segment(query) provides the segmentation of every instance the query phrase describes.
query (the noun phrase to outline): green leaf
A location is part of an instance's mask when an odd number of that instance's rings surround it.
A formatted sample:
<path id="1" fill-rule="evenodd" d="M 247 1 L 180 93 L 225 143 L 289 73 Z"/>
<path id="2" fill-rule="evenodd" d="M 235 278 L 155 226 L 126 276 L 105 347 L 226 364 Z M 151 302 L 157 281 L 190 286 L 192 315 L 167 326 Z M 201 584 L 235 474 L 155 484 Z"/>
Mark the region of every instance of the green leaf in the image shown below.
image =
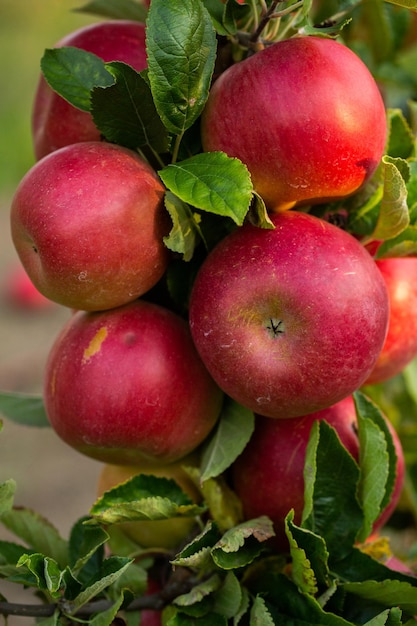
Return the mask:
<path id="1" fill-rule="evenodd" d="M 289 539 L 291 553 L 295 550 L 301 552 L 295 556 L 300 560 L 299 574 L 300 582 L 295 581 L 302 589 L 304 582 L 303 570 L 305 566 L 308 574 L 308 568 L 311 568 L 318 586 L 322 588 L 331 586 L 330 575 L 328 564 L 329 554 L 324 539 L 310 531 L 299 527 L 293 523 L 293 514 L 291 511 L 286 518 L 287 535 Z M 308 559 L 309 566 L 304 560 L 304 554 L 307 561 Z"/>
<path id="2" fill-rule="evenodd" d="M 92 617 L 88 622 L 89 626 L 110 626 L 113 624 L 117 623 L 116 617 L 124 601 L 124 594 L 122 592 L 116 600 L 111 607 L 104 611 L 101 611 Z"/>
<path id="3" fill-rule="evenodd" d="M 191 567 L 204 570 L 208 567 L 212 566 L 211 551 L 212 548 L 220 538 L 220 534 L 216 524 L 210 521 L 209 521 L 203 531 L 178 553 L 175 558 L 171 561 L 173 565 L 177 565 L 187 567 Z"/>
<path id="4" fill-rule="evenodd" d="M 415 140 L 411 129 L 401 109 L 390 109 L 387 111 L 388 123 L 388 133 L 389 139 L 387 149 L 387 153 L 390 157 L 406 159 L 412 156 L 415 145 Z"/>
<path id="5" fill-rule="evenodd" d="M 74 106 L 84 111 L 90 111 L 91 91 L 94 87 L 104 87 L 112 85 L 115 80 L 106 68 L 104 61 L 97 56 L 84 50 L 70 46 L 46 50 L 41 60 L 41 69 L 49 86 Z"/>
<path id="6" fill-rule="evenodd" d="M 177 596 L 173 601 L 176 606 L 186 607 L 199 602 L 204 598 L 210 595 L 220 587 L 221 583 L 221 579 L 218 574 L 214 574 L 206 580 L 192 588 L 190 592 Z"/>
<path id="7" fill-rule="evenodd" d="M 366 412 L 359 409 L 357 413 L 360 447 L 360 460 L 361 478 L 358 487 L 358 495 L 364 514 L 364 519 L 361 531 L 357 537 L 358 541 L 363 541 L 371 534 L 373 525 L 381 511 L 381 506 L 384 499 L 389 470 L 389 458 L 385 434 L 373 420 L 367 417 Z"/>
<path id="8" fill-rule="evenodd" d="M 20 573 L 17 567 L 17 563 L 22 556 L 33 552 L 26 547 L 12 542 L 4 541 L 0 541 L 0 577 L 12 580 L 20 579 Z M 31 582 L 35 583 L 35 579 Z"/>
<path id="9" fill-rule="evenodd" d="M 274 626 L 275 622 L 272 617 L 268 609 L 264 599 L 258 595 L 254 600 L 250 612 L 250 617 L 249 626 Z"/>
<path id="10" fill-rule="evenodd" d="M 145 73 L 138 73 L 130 66 L 121 62 L 105 63 L 106 69 L 113 75 L 116 83 L 108 87 L 97 87 L 92 90 L 91 97 L 91 111 L 95 124 L 105 138 L 109 141 L 132 149 L 149 147 L 157 153 L 168 152 L 169 144 L 168 134 L 156 110 L 148 82 L 144 79 Z"/>
<path id="11" fill-rule="evenodd" d="M 26 566 L 31 573 L 36 577 L 37 585 L 40 589 L 48 591 L 52 597 L 57 598 L 60 596 L 60 591 L 63 577 L 63 573 L 56 562 L 50 558 L 38 553 L 22 555 L 17 563 L 17 567 L 21 567 Z"/>
<path id="12" fill-rule="evenodd" d="M 157 110 L 167 129 L 174 134 L 180 135 L 195 122 L 201 113 L 208 96 L 216 55 L 216 34 L 209 14 L 200 0 L 183 0 L 179 3 L 175 0 L 152 0 L 147 21 L 147 53 L 150 85 Z"/>
<path id="13" fill-rule="evenodd" d="M 383 170 L 383 196 L 381 202 L 378 220 L 374 231 L 372 235 L 374 239 L 381 240 L 389 239 L 398 236 L 409 224 L 409 215 L 407 201 L 407 194 L 406 183 L 408 179 L 409 171 L 409 167 L 407 163 L 401 159 L 396 159 L 386 156 L 382 158 Z"/>
<path id="14" fill-rule="evenodd" d="M 407 256 L 417 254 L 417 226 L 413 225 L 410 225 L 400 233 L 397 237 L 388 240 L 382 243 L 377 252 L 376 258 L 387 258 Z"/>
<path id="15" fill-rule="evenodd" d="M 220 418 L 214 433 L 205 447 L 202 455 L 201 464 L 201 481 L 204 482 L 210 478 L 217 477 L 229 467 L 243 451 L 250 439 L 254 430 L 254 426 L 255 418 L 253 412 L 244 407 L 228 397 L 226 397 Z"/>
<path id="16" fill-rule="evenodd" d="M 173 225 L 169 235 L 164 238 L 165 245 L 172 251 L 181 255 L 183 261 L 187 262 L 192 259 L 196 245 L 199 243 L 201 237 L 199 227 L 200 218 L 199 214 L 193 212 L 190 206 L 168 190 L 165 195 L 165 206 L 172 220 Z"/>
<path id="17" fill-rule="evenodd" d="M 217 566 L 226 570 L 240 568 L 248 565 L 256 558 L 260 555 L 263 550 L 263 543 L 274 536 L 274 532 L 272 522 L 266 517 L 261 517 L 244 522 L 228 530 L 215 545 L 212 550 L 212 557 Z"/>
<path id="18" fill-rule="evenodd" d="M 241 522 L 243 518 L 242 507 L 242 503 L 236 494 L 229 486 L 225 476 L 222 475 L 215 478 L 211 478 L 204 481 L 200 486 L 202 492 L 212 518 L 216 523 L 220 530 L 224 532 Z"/>
<path id="19" fill-rule="evenodd" d="M 229 619 L 237 615 L 241 606 L 243 599 L 242 586 L 233 571 L 228 571 L 220 587 L 214 593 L 214 599 L 213 610 L 218 613 Z"/>
<path id="20" fill-rule="evenodd" d="M 164 615 L 164 626 L 227 626 L 227 621 L 225 617 L 212 612 L 207 613 L 201 616 L 188 615 L 183 613 L 180 607 L 175 607 L 172 605 L 165 610 Z M 165 612 L 167 615 L 165 618 Z"/>
<path id="21" fill-rule="evenodd" d="M 211 152 L 209 153 L 201 153 L 175 164 L 171 164 L 158 172 L 165 186 L 183 201 L 204 211 L 230 218 L 238 225 L 242 224 L 249 209 L 252 196 L 252 185 L 249 173 L 245 165 L 239 159 L 228 157 L 224 152 Z"/>
<path id="22" fill-rule="evenodd" d="M 274 608 L 274 616 L 277 615 L 277 624 L 296 626 L 353 626 L 352 623 L 333 613 L 324 611 L 317 600 L 309 595 L 300 593 L 297 587 L 286 575 L 266 572 L 264 576 L 256 582 L 251 592 L 261 594 L 271 612 Z"/>
<path id="23" fill-rule="evenodd" d="M 16 483 L 13 479 L 9 479 L 0 485 L 0 518 L 6 513 L 12 509 L 14 500 L 14 496 L 16 489 Z"/>
<path id="24" fill-rule="evenodd" d="M 7 529 L 25 542 L 29 548 L 44 555 L 53 559 L 63 568 L 68 564 L 68 544 L 60 535 L 53 525 L 41 515 L 27 508 L 16 507 L 2 514 L 1 522 Z"/>
<path id="25" fill-rule="evenodd" d="M 147 15 L 147 8 L 142 4 L 134 0 L 92 0 L 81 7 L 73 9 L 74 12 L 93 14 L 111 19 L 120 19 L 144 21 Z"/>
<path id="26" fill-rule="evenodd" d="M 384 581 L 388 579 L 406 583 L 414 587 L 417 587 L 417 577 L 393 570 L 381 562 L 375 559 L 355 546 L 347 556 L 342 560 L 332 565 L 332 572 L 341 580 L 353 582 L 362 582 L 370 580 L 379 581 Z"/>
<path id="27" fill-rule="evenodd" d="M 111 585 L 122 575 L 132 562 L 131 559 L 123 557 L 111 556 L 103 562 L 102 567 L 92 581 L 88 584 L 84 590 L 80 592 L 74 600 L 74 606 L 78 609 L 94 598 Z"/>
<path id="28" fill-rule="evenodd" d="M 369 621 L 363 626 L 398 626 L 402 625 L 401 618 L 402 611 L 396 608 L 392 608 L 384 611 Z"/>
<path id="29" fill-rule="evenodd" d="M 388 580 L 380 581 L 369 580 L 361 582 L 346 582 L 342 586 L 344 590 L 356 596 L 364 598 L 368 601 L 380 603 L 384 607 L 398 607 L 412 615 L 417 613 L 417 587 L 413 586 L 407 583 L 396 580 Z"/>
<path id="30" fill-rule="evenodd" d="M 139 474 L 108 491 L 95 502 L 90 511 L 91 519 L 85 523 L 92 523 L 111 524 L 129 521 L 166 519 L 174 517 L 189 517 L 196 516 L 204 512 L 205 507 L 193 503 L 189 496 L 183 492 L 176 482 L 172 479 L 143 474 Z"/>
<path id="31" fill-rule="evenodd" d="M 363 498 L 380 500 L 379 508 L 382 512 L 390 502 L 396 479 L 397 465 L 397 455 L 392 435 L 387 422 L 378 406 L 361 392 L 357 390 L 354 394 L 354 400 L 358 415 L 359 427 L 363 426 L 363 420 L 371 420 L 376 426 L 381 434 L 377 435 L 373 434 L 374 440 L 369 442 L 367 447 L 361 454 L 360 460 L 361 470 L 369 486 L 363 490 Z M 376 450 L 377 442 L 375 437 L 384 438 L 385 444 L 379 444 L 380 448 Z M 364 507 L 376 508 L 376 502 L 363 504 Z M 361 446 L 363 433 L 359 430 Z M 381 485 L 385 477 L 385 486 Z M 379 471 L 380 477 L 375 476 Z"/>
<path id="32" fill-rule="evenodd" d="M 395 5 L 403 8 L 412 10 L 417 11 L 417 0 L 385 0 L 385 1 Z"/>
<path id="33" fill-rule="evenodd" d="M 15 392 L 3 392 L 0 393 L 0 412 L 7 418 L 16 423 L 28 426 L 46 427 L 50 426 L 45 410 L 42 396 Z"/>
<path id="34" fill-rule="evenodd" d="M 303 515 L 302 527 L 306 528 L 323 537 L 327 545 L 330 557 L 334 560 L 340 559 L 352 550 L 358 532 L 362 525 L 363 517 L 362 511 L 356 496 L 356 487 L 359 481 L 360 473 L 358 465 L 342 444 L 334 428 L 322 420 L 313 425 L 307 449 L 304 475 L 305 487 L 305 504 Z"/>
<path id="35" fill-rule="evenodd" d="M 89 518 L 82 518 L 72 527 L 69 542 L 69 563 L 72 571 L 76 572 L 83 568 L 86 564 L 97 552 L 105 544 L 109 537 L 108 533 L 104 529 L 99 526 L 90 526 L 83 523 Z"/>
<path id="36" fill-rule="evenodd" d="M 294 511 L 292 510 L 287 516 L 285 523 L 286 534 L 289 541 L 292 564 L 292 578 L 297 585 L 301 592 L 315 595 L 318 591 L 317 580 L 313 569 L 304 549 L 298 545 L 292 533 L 292 524 L 294 516 Z"/>

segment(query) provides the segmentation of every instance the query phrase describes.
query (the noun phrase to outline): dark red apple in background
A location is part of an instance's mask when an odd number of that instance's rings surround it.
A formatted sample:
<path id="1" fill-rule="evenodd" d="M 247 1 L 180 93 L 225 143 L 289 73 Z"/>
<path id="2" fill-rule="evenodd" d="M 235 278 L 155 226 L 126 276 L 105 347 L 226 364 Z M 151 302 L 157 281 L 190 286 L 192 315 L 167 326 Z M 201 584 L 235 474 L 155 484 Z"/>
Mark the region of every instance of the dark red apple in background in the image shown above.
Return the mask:
<path id="1" fill-rule="evenodd" d="M 45 297 L 34 285 L 23 266 L 19 262 L 10 267 L 5 278 L 2 291 L 7 302 L 21 310 L 34 311 L 41 311 L 50 309 L 56 306 L 56 303 Z"/>
<path id="2" fill-rule="evenodd" d="M 51 89 L 41 74 L 38 84 L 33 105 L 32 122 L 32 129 L 35 157 L 39 159 L 57 149 L 70 144 L 85 141 L 96 141 L 100 140 L 100 134 L 94 123 L 90 113 L 75 108 Z M 119 61 L 129 64 L 137 71 L 141 71 L 147 67 L 145 40 L 145 25 L 139 22 L 124 20 L 108 20 L 83 27 L 69 34 L 58 42 L 55 47 L 71 46 L 93 53 L 106 62 Z"/>
<path id="3" fill-rule="evenodd" d="M 354 237 L 333 225 L 311 215 L 294 211 L 287 211 L 272 216 L 275 229 L 267 230 L 246 224 L 225 237 L 208 256 L 197 274 L 190 298 L 190 326 L 195 344 L 205 364 L 220 387 L 234 399 L 257 413 L 278 418 L 296 417 L 330 406 L 355 391 L 370 374 L 385 340 L 388 318 L 388 299 L 384 281 L 371 256 Z"/>
<path id="4" fill-rule="evenodd" d="M 417 257 L 402 257 L 400 258 L 390 258 L 375 260 L 376 264 L 384 279 L 387 288 L 390 306 L 389 324 L 387 336 L 381 352 L 373 369 L 365 384 L 373 384 L 382 382 L 400 373 L 417 355 Z"/>
<path id="5" fill-rule="evenodd" d="M 288 39 L 274 44 L 227 69 L 213 84 L 201 121 L 202 143 L 205 151 L 220 150 L 243 161 L 249 169 L 255 189 L 263 198 L 270 210 L 282 210 L 296 205 L 316 203 L 347 196 L 357 191 L 375 170 L 383 154 L 386 138 L 386 115 L 383 101 L 375 81 L 367 67 L 349 48 L 331 39 L 306 36 Z"/>
<path id="6" fill-rule="evenodd" d="M 44 395 L 45 408 L 52 427 L 65 442 L 82 453 L 107 463 L 135 465 L 146 462 L 158 464 L 171 463 L 187 455 L 201 443 L 212 429 L 220 413 L 223 395 L 211 378 L 200 359 L 192 341 L 186 321 L 169 310 L 145 301 L 138 300 L 123 307 L 98 313 L 76 312 L 70 319 L 54 342 L 46 365 Z"/>
<path id="7" fill-rule="evenodd" d="M 284 548 L 288 545 L 285 534 L 284 523 L 285 517 L 292 508 L 295 513 L 294 520 L 296 524 L 300 524 L 304 503 L 304 480 L 303 473 L 307 446 L 312 426 L 316 420 L 324 420 L 335 428 L 343 445 L 357 461 L 359 456 L 359 445 L 356 412 L 353 398 L 349 396 L 331 407 L 309 415 L 290 420 L 278 420 L 257 416 L 254 433 L 249 443 L 232 467 L 232 480 L 234 489 L 242 501 L 245 518 L 250 519 L 262 515 L 268 515 L 273 521 L 278 546 Z M 404 456 L 398 436 L 388 420 L 387 424 L 392 434 L 397 454 L 397 472 L 395 486 L 390 502 L 375 524 L 373 532 L 382 527 L 393 512 L 400 496 L 404 478 Z"/>
<path id="8" fill-rule="evenodd" d="M 134 152 L 116 145 L 99 142 L 84 142 L 62 148 L 45 157 L 29 170 L 18 185 L 11 205 L 11 229 L 14 246 L 28 274 L 38 290 L 48 298 L 70 308 L 88 310 L 102 310 L 122 305 L 142 295 L 157 283 L 167 268 L 169 253 L 162 240 L 169 231 L 171 223 L 163 204 L 164 188 L 155 171 Z"/>

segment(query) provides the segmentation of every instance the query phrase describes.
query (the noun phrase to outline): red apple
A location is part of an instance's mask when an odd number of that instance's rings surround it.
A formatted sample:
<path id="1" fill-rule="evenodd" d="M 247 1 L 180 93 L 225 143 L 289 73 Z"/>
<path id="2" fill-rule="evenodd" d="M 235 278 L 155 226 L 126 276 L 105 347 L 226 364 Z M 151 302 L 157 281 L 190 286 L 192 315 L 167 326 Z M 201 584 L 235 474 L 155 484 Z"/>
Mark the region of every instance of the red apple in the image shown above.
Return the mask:
<path id="1" fill-rule="evenodd" d="M 201 121 L 202 144 L 205 151 L 222 151 L 243 161 L 249 169 L 255 189 L 263 198 L 270 210 L 282 210 L 296 205 L 309 204 L 345 197 L 357 191 L 375 170 L 383 154 L 386 137 L 386 117 L 384 104 L 375 81 L 365 64 L 347 47 L 331 39 L 306 36 L 280 41 L 230 67 L 213 84 Z"/>
<path id="2" fill-rule="evenodd" d="M 50 88 L 42 74 L 38 83 L 33 105 L 32 120 L 32 129 L 35 157 L 39 159 L 57 149 L 67 145 L 84 141 L 96 141 L 100 140 L 100 134 L 94 123 L 91 114 L 78 109 L 66 101 Z M 92 53 L 101 58 L 104 62 L 120 61 L 130 65 L 139 72 L 147 67 L 147 63 L 145 39 L 145 25 L 139 22 L 124 20 L 108 20 L 83 27 L 69 34 L 58 42 L 55 47 L 72 46 Z"/>
<path id="3" fill-rule="evenodd" d="M 384 281 L 372 258 L 359 242 L 347 232 L 312 215 L 294 211 L 288 211 L 271 216 L 275 229 L 267 230 L 246 224 L 225 237 L 207 257 L 197 275 L 190 298 L 190 325 L 195 345 L 212 376 L 225 392 L 243 405 L 266 416 L 284 418 L 300 416 L 328 407 L 355 391 L 370 374 L 385 340 L 388 318 L 388 299 Z"/>
<path id="4" fill-rule="evenodd" d="M 162 614 L 161 610 L 145 609 L 140 612 L 140 621 L 139 626 L 162 626 Z M 159 581 L 152 578 L 148 578 L 146 593 L 145 595 L 151 595 L 162 591 L 162 586 Z"/>
<path id="5" fill-rule="evenodd" d="M 73 309 L 102 310 L 122 305 L 139 297 L 157 283 L 167 268 L 170 256 L 162 238 L 169 232 L 170 220 L 163 204 L 164 188 L 155 171 L 134 152 L 116 145 L 98 142 L 85 142 L 65 147 L 52 153 L 35 164 L 22 179 L 15 193 L 11 208 L 12 238 L 18 254 L 28 274 L 38 290 L 52 300 Z"/>
<path id="6" fill-rule="evenodd" d="M 6 299 L 14 306 L 20 309 L 29 311 L 46 310 L 56 306 L 56 303 L 47 298 L 36 288 L 21 264 L 17 263 L 11 267 L 7 274 L 3 288 Z"/>
<path id="7" fill-rule="evenodd" d="M 222 393 L 210 377 L 196 351 L 189 332 L 187 322 L 169 310 L 141 299 L 119 308 L 95 313 L 78 312 L 74 313 L 54 342 L 46 365 L 44 393 L 45 408 L 51 424 L 61 439 L 82 453 L 106 463 L 136 465 L 146 461 L 161 464 L 171 463 L 187 455 L 201 443 L 212 429 L 220 413 L 222 402 Z"/>
<path id="8" fill-rule="evenodd" d="M 381 352 L 373 369 L 365 384 L 373 384 L 382 382 L 400 373 L 417 355 L 417 257 L 403 257 L 401 258 L 391 258 L 376 260 L 376 264 L 382 275 L 387 287 L 390 306 L 389 322 L 387 336 Z"/>
<path id="9" fill-rule="evenodd" d="M 254 434 L 249 443 L 232 467 L 232 476 L 233 486 L 242 503 L 245 517 L 249 519 L 262 515 L 268 515 L 274 523 L 277 545 L 281 548 L 287 546 L 284 525 L 285 516 L 294 508 L 294 522 L 300 524 L 304 503 L 304 479 L 303 475 L 307 445 L 314 422 L 318 420 L 324 420 L 335 428 L 343 445 L 357 461 L 359 457 L 359 445 L 356 412 L 353 398 L 349 396 L 331 407 L 309 415 L 290 420 L 278 420 L 257 416 Z M 389 504 L 374 525 L 373 532 L 383 526 L 393 512 L 399 498 L 404 478 L 404 457 L 399 439 L 390 422 L 386 420 L 394 439 L 397 455 L 397 472 L 394 490 Z"/>

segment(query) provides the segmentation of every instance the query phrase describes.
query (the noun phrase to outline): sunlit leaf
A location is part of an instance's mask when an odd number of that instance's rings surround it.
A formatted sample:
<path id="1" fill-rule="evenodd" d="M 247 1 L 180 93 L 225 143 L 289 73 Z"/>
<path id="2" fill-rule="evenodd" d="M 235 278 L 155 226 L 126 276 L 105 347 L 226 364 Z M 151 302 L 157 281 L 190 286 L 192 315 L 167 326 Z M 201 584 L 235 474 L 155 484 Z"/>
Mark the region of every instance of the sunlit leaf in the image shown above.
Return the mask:
<path id="1" fill-rule="evenodd" d="M 91 103 L 91 90 L 95 87 L 105 87 L 114 84 L 114 78 L 108 71 L 103 60 L 94 54 L 72 46 L 66 46 L 46 50 L 41 60 L 41 69 L 50 87 L 74 106 L 84 111 L 89 111 Z"/>
<path id="2" fill-rule="evenodd" d="M 129 521 L 148 520 L 158 520 L 184 516 L 189 517 L 200 515 L 206 508 L 193 503 L 189 496 L 185 494 L 173 479 L 144 474 L 139 474 L 104 493 L 93 505 L 90 511 L 92 518 L 89 522 L 94 523 L 111 524 Z"/>
<path id="3" fill-rule="evenodd" d="M 152 0 L 147 21 L 147 52 L 150 83 L 156 107 L 161 118 L 170 132 L 180 135 L 193 124 L 200 114 L 208 96 L 216 55 L 216 36 L 210 16 L 200 0 L 183 0 L 179 3 L 175 0 Z"/>
<path id="4" fill-rule="evenodd" d="M 213 435 L 209 441 L 203 452 L 201 463 L 201 481 L 218 476 L 226 470 L 241 453 L 249 441 L 254 429 L 255 418 L 253 412 L 247 409 L 229 398 L 226 398 L 218 424 Z"/>
<path id="5" fill-rule="evenodd" d="M 173 225 L 171 231 L 164 239 L 165 245 L 172 251 L 180 254 L 185 262 L 190 261 L 193 256 L 194 251 L 197 244 L 200 240 L 200 234 L 199 227 L 200 217 L 196 212 L 192 211 L 191 207 L 171 192 L 167 191 L 165 195 L 165 206 L 172 220 Z"/>
<path id="6" fill-rule="evenodd" d="M 409 224 L 409 215 L 407 201 L 407 193 L 405 176 L 409 175 L 409 171 L 407 163 L 401 159 L 391 159 L 385 156 L 383 159 L 383 196 L 381 202 L 378 220 L 372 237 L 377 240 L 383 240 L 392 238 L 400 234 Z"/>
<path id="7" fill-rule="evenodd" d="M 224 152 L 211 152 L 209 153 L 201 153 L 175 164 L 171 164 L 159 171 L 159 175 L 167 188 L 185 202 L 204 211 L 231 218 L 236 224 L 241 225 L 249 209 L 252 196 L 252 182 L 247 168 L 240 160 L 229 157 Z"/>

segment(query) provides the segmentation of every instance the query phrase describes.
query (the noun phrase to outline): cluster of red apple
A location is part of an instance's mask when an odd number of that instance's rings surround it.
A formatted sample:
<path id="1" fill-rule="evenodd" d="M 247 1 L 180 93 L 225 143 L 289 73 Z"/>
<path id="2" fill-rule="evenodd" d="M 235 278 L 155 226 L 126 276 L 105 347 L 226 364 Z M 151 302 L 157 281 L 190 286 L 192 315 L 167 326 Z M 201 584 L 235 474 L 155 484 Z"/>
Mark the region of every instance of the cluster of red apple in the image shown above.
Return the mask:
<path id="1" fill-rule="evenodd" d="M 247 221 L 224 238 L 203 260 L 192 288 L 186 317 L 151 300 L 152 291 L 163 279 L 173 257 L 163 242 L 172 225 L 164 206 L 164 186 L 154 169 L 135 151 L 102 141 L 90 115 L 71 106 L 40 79 L 34 105 L 33 132 L 37 162 L 19 184 L 11 208 L 12 239 L 31 280 L 46 297 L 74 311 L 53 345 L 46 368 L 44 399 L 49 421 L 61 438 L 79 451 L 108 464 L 101 491 L 130 474 L 141 471 L 174 476 L 194 498 L 199 498 L 194 486 L 181 475 L 181 463 L 196 463 L 194 455 L 219 420 L 225 393 L 257 415 L 254 436 L 230 470 L 230 482 L 241 499 L 246 518 L 269 514 L 281 537 L 285 515 L 293 507 L 299 520 L 303 504 L 303 464 L 312 421 L 323 418 L 334 426 L 347 450 L 357 459 L 359 451 L 353 393 L 364 385 L 394 377 L 417 353 L 416 258 L 378 260 L 351 234 L 309 213 L 308 206 L 353 195 L 374 173 L 384 152 L 386 137 L 386 115 L 383 101 L 371 73 L 353 52 L 335 40 L 303 36 L 276 43 L 225 70 L 214 82 L 200 123 L 203 151 L 221 151 L 246 163 L 255 189 L 266 205 L 273 228 L 260 228 Z M 146 25 L 121 20 L 97 23 L 69 35 L 57 45 L 80 47 L 108 61 L 119 60 L 140 71 L 146 67 Z M 396 484 L 391 501 L 375 527 L 383 525 L 397 503 L 403 480 L 404 462 L 398 437 L 392 429 L 398 457 Z M 184 528 L 171 528 L 167 544 L 180 542 Z M 165 539 L 145 538 L 143 527 L 140 542 L 151 544 Z"/>

